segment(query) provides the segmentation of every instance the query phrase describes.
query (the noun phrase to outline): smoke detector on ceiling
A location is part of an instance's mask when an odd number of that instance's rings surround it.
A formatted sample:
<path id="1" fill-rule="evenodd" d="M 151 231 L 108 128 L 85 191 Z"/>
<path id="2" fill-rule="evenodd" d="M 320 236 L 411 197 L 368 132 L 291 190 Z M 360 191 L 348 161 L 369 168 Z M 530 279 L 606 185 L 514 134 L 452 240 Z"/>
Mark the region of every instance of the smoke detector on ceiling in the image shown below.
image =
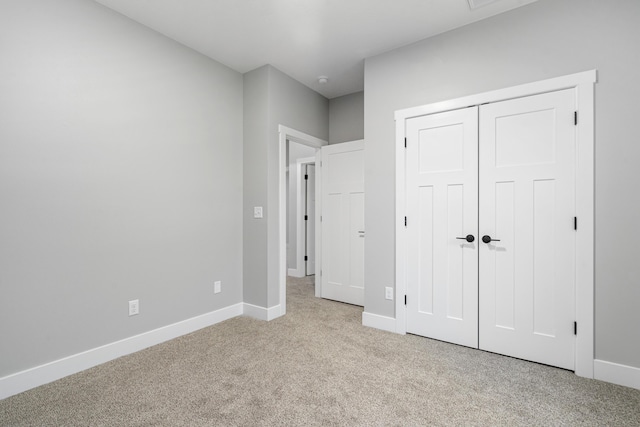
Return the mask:
<path id="1" fill-rule="evenodd" d="M 485 6 L 489 4 L 497 2 L 499 0 L 468 0 L 469 5 L 472 10 Z"/>

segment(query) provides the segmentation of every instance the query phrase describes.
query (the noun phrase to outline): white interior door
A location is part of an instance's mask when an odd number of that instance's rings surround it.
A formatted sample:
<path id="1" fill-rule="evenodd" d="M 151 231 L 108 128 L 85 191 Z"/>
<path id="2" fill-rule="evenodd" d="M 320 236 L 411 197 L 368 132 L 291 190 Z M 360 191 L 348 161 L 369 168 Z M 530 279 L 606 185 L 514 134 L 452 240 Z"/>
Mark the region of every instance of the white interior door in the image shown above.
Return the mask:
<path id="1" fill-rule="evenodd" d="M 575 128 L 574 124 L 575 96 L 572 89 L 485 105 L 480 108 L 480 234 L 497 240 L 480 244 L 479 343 L 481 349 L 574 370 L 575 270 Z"/>
<path id="2" fill-rule="evenodd" d="M 306 259 L 306 275 L 314 275 L 316 262 L 315 261 L 315 189 L 315 164 L 307 164 L 305 173 L 306 179 L 306 205 L 305 220 L 306 251 L 305 255 Z"/>
<path id="3" fill-rule="evenodd" d="M 322 147 L 322 297 L 362 306 L 364 302 L 364 140 L 349 142 Z"/>
<path id="4" fill-rule="evenodd" d="M 413 333 L 477 348 L 478 338 L 478 313 L 477 309 L 478 291 L 478 242 L 477 238 L 478 154 L 478 107 L 464 109 L 419 117 L 407 120 L 406 176 L 408 249 L 407 256 L 407 332 Z"/>

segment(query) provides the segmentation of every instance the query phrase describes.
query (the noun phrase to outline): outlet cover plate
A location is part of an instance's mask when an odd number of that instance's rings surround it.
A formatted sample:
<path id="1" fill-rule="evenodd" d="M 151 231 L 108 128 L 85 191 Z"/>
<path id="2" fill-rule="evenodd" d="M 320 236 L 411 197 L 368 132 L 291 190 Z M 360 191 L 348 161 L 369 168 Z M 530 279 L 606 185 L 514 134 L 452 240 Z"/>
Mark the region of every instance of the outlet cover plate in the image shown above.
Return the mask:
<path id="1" fill-rule="evenodd" d="M 129 301 L 129 316 L 139 315 L 139 300 L 137 299 L 135 300 L 133 300 Z"/>

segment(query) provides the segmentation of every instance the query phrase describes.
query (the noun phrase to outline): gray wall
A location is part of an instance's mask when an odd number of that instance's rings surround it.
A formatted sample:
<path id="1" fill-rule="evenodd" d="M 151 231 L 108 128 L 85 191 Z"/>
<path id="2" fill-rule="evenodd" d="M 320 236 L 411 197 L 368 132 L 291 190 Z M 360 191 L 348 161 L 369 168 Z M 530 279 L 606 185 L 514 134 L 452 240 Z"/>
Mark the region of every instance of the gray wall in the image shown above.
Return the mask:
<path id="1" fill-rule="evenodd" d="M 637 127 L 640 92 L 637 71 L 640 67 L 640 25 L 640 3 L 636 0 L 541 0 L 530 5 L 367 60 L 365 66 L 365 101 L 366 175 L 367 195 L 366 204 L 367 238 L 365 251 L 366 311 L 385 316 L 394 316 L 393 302 L 384 300 L 384 287 L 394 284 L 394 110 L 405 108 L 598 68 L 599 81 L 596 87 L 596 358 L 640 368 L 640 341 L 637 330 L 640 320 L 640 311 L 637 307 L 640 296 L 640 245 L 630 236 L 640 215 L 640 194 L 636 188 L 640 178 L 640 170 L 636 164 L 640 156 Z"/>
<path id="2" fill-rule="evenodd" d="M 243 302 L 266 307 L 267 293 L 266 273 L 267 269 L 267 224 L 266 219 L 270 213 L 266 211 L 267 203 L 267 168 L 269 93 L 269 78 L 268 67 L 263 67 L 244 74 L 244 104 L 243 127 L 244 140 L 243 145 L 243 277 Z M 253 206 L 263 206 L 263 219 L 253 219 Z"/>
<path id="3" fill-rule="evenodd" d="M 364 139 L 364 92 L 358 92 L 331 99 L 329 102 L 329 144 L 331 144 Z"/>
<path id="4" fill-rule="evenodd" d="M 0 377 L 237 303 L 242 302 L 242 132 L 242 76 L 89 0 L 25 0 L 0 2 L 0 274 Z M 141 315 L 128 317 L 128 300 L 139 298 Z M 222 280 L 222 293 L 213 295 L 213 280 Z"/>
<path id="5" fill-rule="evenodd" d="M 245 206 L 244 211 L 244 301 L 262 307 L 273 307 L 279 304 L 278 259 L 278 194 L 279 140 L 278 125 L 282 125 L 324 140 L 328 140 L 329 128 L 329 101 L 325 98 L 270 65 L 267 65 L 245 74 L 244 159 Z M 255 220 L 252 215 L 253 206 L 264 206 L 265 219 Z M 248 102 L 257 103 L 259 107 L 249 106 Z"/>

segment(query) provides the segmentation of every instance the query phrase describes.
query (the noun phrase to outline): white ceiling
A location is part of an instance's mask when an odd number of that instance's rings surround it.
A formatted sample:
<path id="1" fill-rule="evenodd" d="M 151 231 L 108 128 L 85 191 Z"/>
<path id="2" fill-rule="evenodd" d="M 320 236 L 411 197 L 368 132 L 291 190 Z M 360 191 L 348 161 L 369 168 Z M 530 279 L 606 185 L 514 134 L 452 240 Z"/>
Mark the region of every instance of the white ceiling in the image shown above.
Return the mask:
<path id="1" fill-rule="evenodd" d="M 364 59 L 497 14 L 531 3 L 537 0 L 474 0 L 475 8 L 471 10 L 468 0 L 95 0 L 100 3 L 242 73 L 270 64 L 325 96 L 331 98 L 363 90 L 364 82 Z M 327 84 L 321 85 L 316 81 L 322 75 L 330 77 Z"/>

